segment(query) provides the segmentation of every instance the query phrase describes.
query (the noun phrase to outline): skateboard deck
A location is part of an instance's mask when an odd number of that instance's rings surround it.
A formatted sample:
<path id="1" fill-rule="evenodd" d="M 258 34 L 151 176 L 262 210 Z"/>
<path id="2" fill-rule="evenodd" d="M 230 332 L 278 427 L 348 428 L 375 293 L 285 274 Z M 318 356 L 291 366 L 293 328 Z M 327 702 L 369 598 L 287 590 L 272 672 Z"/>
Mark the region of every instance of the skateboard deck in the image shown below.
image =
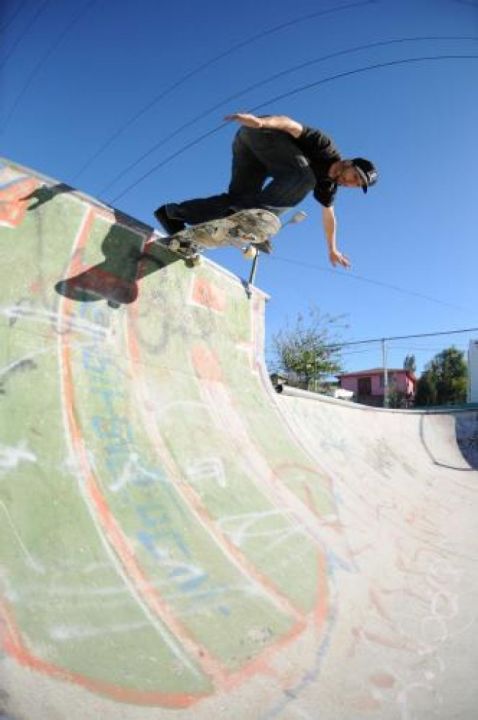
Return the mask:
<path id="1" fill-rule="evenodd" d="M 250 209 L 239 211 L 225 218 L 209 221 L 189 227 L 173 235 L 158 239 L 156 242 L 183 256 L 193 262 L 199 262 L 201 253 L 206 250 L 224 247 L 235 247 L 241 250 L 247 259 L 254 259 L 258 253 L 255 245 L 265 242 L 279 231 L 282 223 L 274 213 L 261 209 Z"/>

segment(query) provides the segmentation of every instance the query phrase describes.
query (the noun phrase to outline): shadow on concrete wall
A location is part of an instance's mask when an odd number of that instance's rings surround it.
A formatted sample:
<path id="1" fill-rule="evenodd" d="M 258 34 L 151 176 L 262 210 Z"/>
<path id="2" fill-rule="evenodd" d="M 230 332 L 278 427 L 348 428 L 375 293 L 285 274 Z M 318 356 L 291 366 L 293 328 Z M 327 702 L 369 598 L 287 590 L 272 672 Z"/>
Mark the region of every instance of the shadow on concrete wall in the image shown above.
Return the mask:
<path id="1" fill-rule="evenodd" d="M 138 297 L 138 283 L 142 278 L 179 260 L 178 256 L 162 247 L 148 243 L 148 255 L 144 254 L 144 240 L 138 233 L 126 232 L 123 217 L 120 213 L 115 213 L 116 222 L 110 228 L 102 243 L 101 249 L 105 259 L 100 263 L 87 269 L 76 275 L 60 280 L 55 286 L 56 292 L 77 302 L 93 302 L 104 300 L 112 307 L 133 303 Z"/>
<path id="2" fill-rule="evenodd" d="M 457 441 L 459 447 L 465 459 L 473 469 L 478 469 L 478 412 L 476 413 L 466 413 L 459 415 L 455 418 L 455 426 Z"/>
<path id="3" fill-rule="evenodd" d="M 57 195 L 65 193 L 74 192 L 74 188 L 64 183 L 60 183 L 52 186 L 41 186 L 26 196 L 21 198 L 22 201 L 32 200 L 36 200 L 35 204 L 30 204 L 28 208 L 28 212 L 35 210 L 42 205 L 52 200 Z"/>
<path id="4" fill-rule="evenodd" d="M 427 442 L 424 430 L 426 415 L 420 416 L 420 439 L 425 450 L 433 463 L 437 466 L 459 471 L 464 472 L 469 472 L 478 469 L 478 412 L 474 417 L 474 421 L 470 421 L 470 416 L 465 413 L 455 416 L 455 427 L 457 444 L 464 458 L 471 467 L 458 467 L 446 464 L 438 460 Z"/>
<path id="5" fill-rule="evenodd" d="M 147 242 L 147 255 L 144 254 L 145 248 L 144 236 L 152 233 L 152 229 L 145 225 L 139 228 L 144 231 L 143 237 L 136 227 L 131 227 L 131 220 L 118 211 L 113 211 L 115 219 L 103 241 L 101 247 L 104 257 L 103 261 L 71 277 L 65 278 L 56 283 L 55 289 L 58 294 L 78 302 L 93 302 L 106 300 L 110 306 L 116 308 L 121 305 L 133 303 L 138 298 L 138 282 L 147 275 L 158 271 L 181 258 L 153 242 Z M 61 194 L 77 191 L 70 186 L 63 183 L 50 186 L 41 186 L 21 199 L 31 201 L 27 212 L 32 212 Z"/>

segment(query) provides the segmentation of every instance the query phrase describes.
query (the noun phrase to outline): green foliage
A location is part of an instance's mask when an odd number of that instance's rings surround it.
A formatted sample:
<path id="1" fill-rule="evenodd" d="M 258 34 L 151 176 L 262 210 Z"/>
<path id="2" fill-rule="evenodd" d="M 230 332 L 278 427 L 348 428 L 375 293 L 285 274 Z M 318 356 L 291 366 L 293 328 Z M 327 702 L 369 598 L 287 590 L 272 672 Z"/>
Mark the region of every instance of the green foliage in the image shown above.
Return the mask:
<path id="1" fill-rule="evenodd" d="M 338 342 L 335 333 L 338 328 L 342 329 L 347 326 L 340 324 L 344 316 L 336 317 L 322 315 L 319 309 L 311 306 L 305 319 L 302 313 L 298 315 L 294 326 L 280 331 L 272 338 L 276 371 L 287 375 L 291 384 L 295 384 L 307 390 L 320 390 L 325 379 L 340 372 L 342 368 L 340 357 L 340 348 L 332 346 Z"/>
<path id="2" fill-rule="evenodd" d="M 415 374 L 416 370 L 416 359 L 414 355 L 407 355 L 405 358 L 403 366 L 405 370 L 413 374 Z"/>
<path id="3" fill-rule="evenodd" d="M 410 401 L 407 397 L 406 393 L 402 391 L 399 391 L 395 388 L 393 386 L 388 395 L 388 400 L 387 407 L 393 409 L 405 409 L 410 407 Z"/>
<path id="4" fill-rule="evenodd" d="M 464 357 L 464 353 L 453 346 L 436 355 L 426 367 L 424 372 L 418 381 L 415 405 L 420 407 L 427 406 L 453 405 L 466 403 L 467 383 L 467 367 Z"/>

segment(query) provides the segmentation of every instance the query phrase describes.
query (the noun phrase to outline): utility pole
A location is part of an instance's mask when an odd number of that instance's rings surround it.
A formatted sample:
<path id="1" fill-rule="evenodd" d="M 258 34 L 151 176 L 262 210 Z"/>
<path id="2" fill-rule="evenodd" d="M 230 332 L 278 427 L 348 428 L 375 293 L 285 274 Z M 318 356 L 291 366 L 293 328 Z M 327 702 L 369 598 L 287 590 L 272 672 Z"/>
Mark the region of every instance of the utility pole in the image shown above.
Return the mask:
<path id="1" fill-rule="evenodd" d="M 384 408 L 387 408 L 389 404 L 388 370 L 387 363 L 387 351 L 386 342 L 383 338 L 381 342 L 382 344 L 382 357 L 383 367 L 384 389 L 384 400 L 383 404 Z"/>

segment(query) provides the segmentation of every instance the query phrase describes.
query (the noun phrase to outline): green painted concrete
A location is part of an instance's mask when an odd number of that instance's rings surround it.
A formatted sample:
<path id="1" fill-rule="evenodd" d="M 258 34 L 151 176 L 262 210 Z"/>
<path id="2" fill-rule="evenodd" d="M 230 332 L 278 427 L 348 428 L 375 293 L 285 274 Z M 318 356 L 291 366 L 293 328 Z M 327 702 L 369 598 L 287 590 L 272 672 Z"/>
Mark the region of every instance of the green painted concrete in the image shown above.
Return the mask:
<path id="1" fill-rule="evenodd" d="M 35 173 L 5 161 L 0 171 L 0 249 L 3 271 L 0 324 L 0 709 L 14 720 L 114 718 L 125 720 L 176 717 L 332 718 L 375 717 L 381 687 L 348 689 L 346 667 L 353 657 L 367 613 L 381 607 L 378 599 L 371 609 L 359 553 L 378 541 L 372 520 L 365 522 L 360 542 L 353 522 L 340 514 L 353 500 L 347 476 L 375 478 L 369 503 L 392 467 L 403 479 L 411 504 L 426 502 L 415 497 L 417 482 L 435 483 L 430 452 L 410 456 L 393 447 L 380 451 L 370 415 L 365 424 L 375 435 L 363 440 L 368 459 L 361 459 L 359 447 L 346 451 L 353 433 L 350 412 L 330 437 L 321 419 L 331 412 L 330 428 L 344 410 L 338 405 L 301 406 L 302 399 L 279 398 L 270 387 L 263 361 L 264 295 L 256 290 L 250 299 L 240 281 L 208 261 L 193 270 L 167 250 L 147 245 L 155 259 L 140 256 L 153 230 Z M 476 472 L 453 455 L 454 469 L 461 482 L 465 470 L 469 504 L 476 503 Z M 418 717 L 408 693 L 405 716 L 398 689 L 394 704 L 388 699 L 386 719 Z M 390 425 L 390 436 L 418 444 L 419 426 Z M 383 661 L 382 683 L 391 683 L 393 661 Z M 444 527 L 440 526 L 443 553 L 453 553 Z M 360 650 L 371 667 L 378 647 Z M 382 618 L 393 617 L 393 609 L 382 607 Z M 341 426 L 348 428 L 349 436 L 338 439 Z M 449 719 L 433 704 L 435 717 Z M 390 586 L 405 587 L 401 575 Z M 363 500 L 356 489 L 357 513 Z M 389 643 L 399 647 L 396 631 Z M 477 557 L 470 545 L 467 556 Z"/>

